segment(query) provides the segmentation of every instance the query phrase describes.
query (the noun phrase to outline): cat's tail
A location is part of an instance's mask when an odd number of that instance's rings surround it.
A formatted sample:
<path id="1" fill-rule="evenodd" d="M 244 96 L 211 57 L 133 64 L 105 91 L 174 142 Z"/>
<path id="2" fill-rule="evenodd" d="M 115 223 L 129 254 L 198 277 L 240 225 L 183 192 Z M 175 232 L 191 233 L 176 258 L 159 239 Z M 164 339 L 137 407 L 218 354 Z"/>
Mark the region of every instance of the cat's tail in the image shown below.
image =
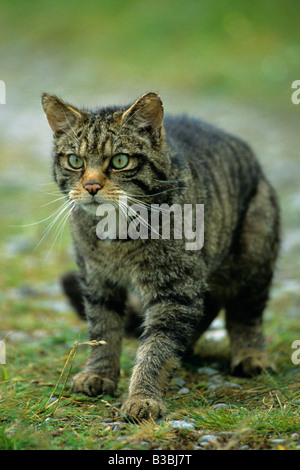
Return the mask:
<path id="1" fill-rule="evenodd" d="M 86 316 L 84 310 L 84 301 L 80 284 L 77 272 L 69 272 L 62 276 L 61 281 L 63 290 L 75 311 L 82 320 L 86 320 Z M 128 296 L 125 306 L 125 312 L 124 331 L 127 337 L 128 336 L 138 337 L 140 335 L 141 319 L 140 315 L 141 311 L 141 306 L 136 296 L 132 294 Z"/>
<path id="2" fill-rule="evenodd" d="M 71 305 L 82 320 L 86 320 L 84 309 L 84 302 L 80 284 L 77 273 L 75 272 L 70 272 L 61 277 L 61 281 L 62 287 L 64 292 L 69 300 Z"/>

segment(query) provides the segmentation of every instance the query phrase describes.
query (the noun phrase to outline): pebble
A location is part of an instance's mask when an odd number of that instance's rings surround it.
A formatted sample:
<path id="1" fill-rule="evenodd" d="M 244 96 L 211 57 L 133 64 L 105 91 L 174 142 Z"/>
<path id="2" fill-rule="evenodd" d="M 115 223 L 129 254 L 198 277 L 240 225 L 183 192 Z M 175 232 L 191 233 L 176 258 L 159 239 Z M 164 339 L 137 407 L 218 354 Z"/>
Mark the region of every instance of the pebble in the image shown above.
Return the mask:
<path id="1" fill-rule="evenodd" d="M 184 387 L 185 383 L 186 383 L 184 379 L 177 377 L 176 377 L 172 379 L 171 383 L 174 384 L 175 384 L 181 387 Z"/>
<path id="2" fill-rule="evenodd" d="M 198 442 L 200 445 L 205 447 L 211 445 L 216 444 L 218 439 L 217 436 L 209 434 L 208 434 L 200 437 Z"/>
<path id="3" fill-rule="evenodd" d="M 186 383 L 184 379 L 177 377 L 178 378 L 174 378 L 171 380 L 170 387 L 171 390 L 179 390 L 183 388 L 184 388 L 185 384 Z"/>
<path id="4" fill-rule="evenodd" d="M 207 390 L 212 391 L 217 389 L 221 387 L 229 388 L 239 390 L 237 389 L 242 389 L 242 386 L 233 382 L 225 381 L 222 380 L 224 379 L 220 376 L 215 376 L 209 381 L 208 385 Z"/>
<path id="5" fill-rule="evenodd" d="M 30 239 L 23 236 L 17 235 L 13 237 L 11 237 L 10 241 L 5 244 L 4 246 L 4 250 L 8 255 L 13 256 L 17 256 L 26 252 L 31 252 L 35 245 L 34 244 L 33 240 Z"/>
<path id="6" fill-rule="evenodd" d="M 218 403 L 212 406 L 214 407 L 212 408 L 217 409 L 229 409 L 231 408 L 230 405 L 228 405 L 224 403 Z"/>
<path id="7" fill-rule="evenodd" d="M 274 444 L 284 444 L 286 443 L 286 439 L 282 438 L 275 438 L 271 439 L 271 442 Z"/>
<path id="8" fill-rule="evenodd" d="M 218 374 L 219 372 L 218 370 L 210 367 L 202 367 L 198 368 L 197 372 L 200 374 L 211 376 L 212 375 Z"/>
<path id="9" fill-rule="evenodd" d="M 193 424 L 183 420 L 170 420 L 169 423 L 170 424 L 172 428 L 185 429 L 190 430 L 194 430 L 195 428 Z"/>
<path id="10" fill-rule="evenodd" d="M 29 285 L 25 285 L 25 284 L 18 288 L 18 293 L 20 297 L 35 297 L 38 295 L 38 291 L 36 289 Z"/>
<path id="11" fill-rule="evenodd" d="M 114 421 L 116 422 L 105 422 L 101 423 L 101 426 L 106 428 L 109 427 L 114 431 L 121 430 L 125 428 L 124 424 L 120 423 L 122 422 Z"/>
<path id="12" fill-rule="evenodd" d="M 54 397 L 54 396 L 50 398 L 49 403 L 50 404 L 51 403 L 55 403 L 58 399 L 58 397 Z"/>
<path id="13" fill-rule="evenodd" d="M 238 384 L 233 382 L 225 381 L 224 384 L 224 386 L 232 389 L 239 389 L 239 390 L 243 388 L 242 386 Z"/>
<path id="14" fill-rule="evenodd" d="M 177 393 L 180 395 L 188 394 L 190 392 L 189 388 L 185 387 L 184 387 L 180 389 Z"/>

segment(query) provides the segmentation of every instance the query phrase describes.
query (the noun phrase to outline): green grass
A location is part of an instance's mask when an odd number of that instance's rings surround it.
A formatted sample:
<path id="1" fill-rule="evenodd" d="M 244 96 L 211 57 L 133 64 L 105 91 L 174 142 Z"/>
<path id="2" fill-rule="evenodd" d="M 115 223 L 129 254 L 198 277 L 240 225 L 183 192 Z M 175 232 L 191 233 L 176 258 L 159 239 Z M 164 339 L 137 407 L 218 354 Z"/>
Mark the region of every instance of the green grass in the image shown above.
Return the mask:
<path id="1" fill-rule="evenodd" d="M 254 379 L 232 379 L 229 374 L 229 353 L 227 340 L 217 344 L 204 340 L 199 343 L 197 353 L 201 359 L 199 365 L 213 365 L 219 369 L 225 382 L 224 386 L 209 390 L 209 377 L 197 374 L 197 366 L 188 363 L 178 371 L 177 375 L 184 379 L 190 391 L 187 395 L 180 395 L 170 387 L 167 395 L 168 417 L 160 423 L 147 422 L 140 425 L 123 422 L 118 412 L 121 401 L 125 399 L 137 341 L 126 339 L 122 359 L 123 370 L 116 398 L 104 395 L 96 398 L 75 394 L 70 390 L 70 378 L 85 362 L 88 347 L 85 343 L 78 346 L 77 341 L 84 343 L 86 336 L 85 326 L 76 319 L 72 312 L 65 311 L 63 321 L 44 317 L 44 326 L 39 318 L 42 312 L 30 305 L 32 323 L 20 328 L 33 336 L 31 340 L 7 342 L 7 364 L 3 366 L 0 387 L 0 449 L 108 449 L 112 450 L 137 449 L 192 450 L 203 434 L 214 433 L 219 435 L 217 443 L 211 448 L 237 449 L 246 444 L 251 449 L 278 448 L 294 449 L 296 444 L 291 435 L 299 431 L 300 394 L 298 382 L 299 374 L 291 375 L 290 346 L 288 338 L 292 336 L 295 326 L 292 321 L 288 322 L 268 311 L 266 326 L 267 335 L 273 335 L 269 345 L 270 353 L 277 363 L 277 375 L 266 374 Z M 175 419 L 185 420 L 195 425 L 193 430 L 173 429 L 168 421 Z M 272 444 L 272 439 L 277 437 L 286 438 L 285 444 Z M 44 328 L 42 338 L 35 338 L 36 326 Z M 225 409 L 214 408 L 217 403 L 227 404 Z M 226 381 L 236 384 L 237 388 L 228 386 Z M 17 314 L 22 319 L 24 312 Z"/>
<path id="2" fill-rule="evenodd" d="M 106 396 L 93 399 L 71 393 L 69 385 L 59 384 L 54 397 L 58 400 L 49 407 L 49 400 L 57 384 L 58 378 L 68 355 L 59 355 L 68 348 L 47 342 L 46 348 L 49 352 L 41 355 L 42 344 L 37 348 L 22 349 L 23 362 L 21 374 L 2 382 L 0 399 L 2 412 L 1 418 L 0 449 L 108 449 L 112 450 L 162 448 L 166 450 L 182 449 L 192 449 L 202 434 L 211 433 L 229 432 L 217 445 L 222 448 L 237 448 L 246 444 L 253 448 L 277 448 L 270 440 L 275 437 L 284 437 L 288 440 L 283 447 L 292 449 L 295 444 L 290 436 L 299 430 L 299 390 L 294 380 L 281 375 L 280 380 L 264 376 L 248 383 L 241 379 L 235 381 L 243 386 L 242 392 L 224 388 L 213 394 L 207 394 L 204 382 L 197 384 L 197 372 L 187 374 L 183 369 L 180 374 L 185 377 L 189 386 L 194 382 L 191 392 L 184 399 L 169 391 L 167 399 L 169 410 L 169 416 L 163 423 L 144 423 L 140 425 L 123 423 L 117 413 L 118 407 L 116 400 Z M 170 418 L 187 420 L 193 424 L 195 429 L 191 431 L 172 429 L 168 422 Z M 123 377 L 120 386 L 120 395 L 124 395 L 128 379 Z M 229 406 L 225 410 L 213 408 L 214 403 L 225 402 Z M 6 372 L 11 376 L 11 368 Z"/>

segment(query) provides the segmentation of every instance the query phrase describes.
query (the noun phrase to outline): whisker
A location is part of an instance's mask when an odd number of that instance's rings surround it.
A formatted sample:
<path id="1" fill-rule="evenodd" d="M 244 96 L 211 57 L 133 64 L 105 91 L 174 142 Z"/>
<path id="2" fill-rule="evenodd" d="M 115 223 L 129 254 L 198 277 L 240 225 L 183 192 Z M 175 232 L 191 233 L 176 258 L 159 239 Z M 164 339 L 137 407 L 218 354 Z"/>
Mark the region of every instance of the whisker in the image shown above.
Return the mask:
<path id="1" fill-rule="evenodd" d="M 58 201 L 66 198 L 66 196 L 62 196 L 49 202 L 43 205 L 42 207 L 45 207 L 49 205 L 57 202 Z"/>
<path id="2" fill-rule="evenodd" d="M 153 178 L 153 182 L 154 181 L 162 183 L 169 183 L 182 182 L 184 183 L 185 181 L 182 179 L 178 179 L 164 180 L 160 180 Z"/>
<path id="3" fill-rule="evenodd" d="M 142 201 L 142 202 L 137 199 L 130 196 L 128 196 L 128 200 L 136 204 L 140 204 L 144 206 L 154 212 L 162 213 L 168 213 L 170 209 L 158 207 L 160 208 L 154 207 L 154 204 Z"/>
<path id="4" fill-rule="evenodd" d="M 42 238 L 39 242 L 35 248 L 35 250 L 36 250 L 47 236 L 54 225 L 61 215 L 69 208 L 72 203 L 71 201 L 66 201 L 53 215 L 52 213 L 52 218 L 58 211 L 58 213 L 55 217 L 50 223 L 47 229 Z"/>
<path id="5" fill-rule="evenodd" d="M 60 207 L 47 217 L 39 221 L 27 224 L 15 225 L 9 226 L 15 228 L 28 227 L 40 224 L 45 222 L 56 215 L 61 209 L 64 205 L 65 205 L 70 201 L 66 201 L 63 206 Z"/>
<path id="6" fill-rule="evenodd" d="M 130 207 L 122 201 L 119 201 L 119 205 L 121 210 L 126 218 L 131 222 L 134 220 L 134 217 L 130 215 L 129 211 L 130 209 Z M 152 255 L 154 255 L 154 254 L 149 245 L 145 241 L 145 239 L 141 238 L 140 238 L 145 246 Z M 147 221 L 140 217 L 140 219 L 143 225 L 151 229 L 151 227 L 148 223 Z M 161 235 L 159 234 L 158 234 L 159 236 Z"/>
<path id="7" fill-rule="evenodd" d="M 71 206 L 70 210 L 64 215 L 58 226 L 55 231 L 54 236 L 55 234 L 55 238 L 50 248 L 46 257 L 46 259 L 47 259 L 51 252 L 58 238 L 59 237 L 60 237 L 60 241 L 59 248 L 60 250 L 62 238 L 62 234 L 65 227 L 67 221 L 69 217 L 75 206 L 75 202 L 71 202 L 70 206 Z"/>
<path id="8" fill-rule="evenodd" d="M 170 191 L 174 191 L 179 189 L 183 189 L 180 187 L 177 187 L 173 188 L 168 188 L 162 191 L 156 193 L 152 193 L 147 195 L 143 195 L 137 194 L 139 195 L 133 194 L 126 193 L 130 196 L 142 198 L 150 198 L 150 197 L 166 193 Z"/>
<path id="9" fill-rule="evenodd" d="M 140 213 L 139 215 L 139 219 L 138 219 L 144 227 L 151 231 L 151 233 L 154 233 L 159 236 L 158 237 L 162 239 L 162 238 L 161 234 L 154 229 L 149 222 L 142 217 Z M 124 215 L 127 215 L 130 219 L 132 222 L 137 214 L 137 213 L 134 209 L 130 208 L 132 207 L 127 205 L 122 201 L 120 201 L 121 205 L 125 208 L 126 212 L 124 212 Z"/>

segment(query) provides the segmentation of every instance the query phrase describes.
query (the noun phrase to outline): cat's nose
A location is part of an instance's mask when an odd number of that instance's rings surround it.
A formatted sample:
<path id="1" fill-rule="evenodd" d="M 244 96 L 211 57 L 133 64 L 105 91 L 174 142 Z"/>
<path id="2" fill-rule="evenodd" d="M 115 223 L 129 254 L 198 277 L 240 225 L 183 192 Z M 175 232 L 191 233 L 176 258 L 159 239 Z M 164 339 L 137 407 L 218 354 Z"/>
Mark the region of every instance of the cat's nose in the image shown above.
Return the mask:
<path id="1" fill-rule="evenodd" d="M 88 191 L 90 195 L 96 195 L 96 193 L 100 190 L 102 186 L 97 182 L 87 182 L 84 186 L 84 188 Z"/>

